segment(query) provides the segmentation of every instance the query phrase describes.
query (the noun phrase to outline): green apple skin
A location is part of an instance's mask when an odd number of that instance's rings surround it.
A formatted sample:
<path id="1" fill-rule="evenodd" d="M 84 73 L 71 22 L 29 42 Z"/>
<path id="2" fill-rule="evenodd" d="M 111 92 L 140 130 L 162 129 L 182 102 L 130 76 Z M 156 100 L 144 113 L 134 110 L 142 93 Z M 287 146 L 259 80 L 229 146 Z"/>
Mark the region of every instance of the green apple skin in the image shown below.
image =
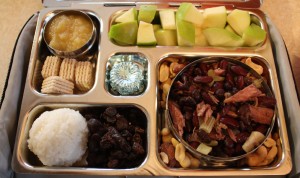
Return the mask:
<path id="1" fill-rule="evenodd" d="M 203 46 L 208 46 L 208 43 L 205 36 L 204 35 L 202 31 L 202 28 L 201 27 L 197 27 L 196 25 L 195 30 L 195 46 L 200 46 L 205 47 Z"/>
<path id="2" fill-rule="evenodd" d="M 140 46 L 152 46 L 157 44 L 157 43 L 154 32 L 153 25 L 151 23 L 147 23 L 143 21 L 140 21 L 139 24 L 137 35 L 137 45 Z"/>
<path id="3" fill-rule="evenodd" d="M 244 32 L 242 37 L 244 41 L 244 45 L 247 46 L 251 46 L 249 47 L 255 46 L 262 42 L 266 39 L 266 31 L 262 29 L 262 28 L 255 24 L 251 24 Z"/>
<path id="4" fill-rule="evenodd" d="M 111 26 L 109 33 L 109 38 L 113 39 L 121 45 L 125 44 L 130 45 L 135 45 L 136 43 L 137 37 L 138 25 L 137 21 L 130 21 L 132 22 L 127 22 L 115 24 Z"/>
<path id="5" fill-rule="evenodd" d="M 162 28 L 166 30 L 174 30 L 176 29 L 175 12 L 172 10 L 163 10 L 159 11 L 160 20 L 162 25 Z"/>
<path id="6" fill-rule="evenodd" d="M 201 12 L 191 3 L 181 3 L 179 8 L 178 9 L 176 13 L 176 18 L 192 23 L 197 26 L 201 26 L 203 22 L 203 16 Z"/>
<path id="7" fill-rule="evenodd" d="M 156 5 L 141 5 L 139 9 L 138 18 L 138 22 L 143 21 L 147 23 L 151 23 L 153 20 L 155 16 L 157 7 Z"/>
<path id="8" fill-rule="evenodd" d="M 195 25 L 192 23 L 176 18 L 177 36 L 178 45 L 181 46 L 194 46 L 195 44 Z"/>
<path id="9" fill-rule="evenodd" d="M 120 23 L 127 22 L 136 21 L 137 19 L 137 11 L 135 7 L 132 8 L 125 12 L 121 15 L 115 19 L 115 22 Z"/>
<path id="10" fill-rule="evenodd" d="M 203 13 L 203 21 L 202 28 L 212 28 L 210 27 L 224 28 L 226 24 L 227 14 L 225 6 L 217 6 L 219 7 L 206 8 Z"/>
<path id="11" fill-rule="evenodd" d="M 226 25 L 225 29 L 233 33 L 235 33 L 235 32 L 229 24 L 227 25 Z"/>
<path id="12" fill-rule="evenodd" d="M 247 11 L 243 10 L 235 9 L 227 16 L 227 21 L 228 23 L 234 30 L 238 35 L 242 36 L 245 30 L 250 24 L 250 13 Z"/>
<path id="13" fill-rule="evenodd" d="M 203 34 L 204 34 L 210 46 L 223 47 L 239 47 L 243 46 L 243 40 L 241 37 L 234 33 L 228 31 L 228 30 L 221 28 L 208 28 L 203 30 Z"/>
<path id="14" fill-rule="evenodd" d="M 157 41 L 157 45 L 164 46 L 177 46 L 177 37 L 176 30 L 170 30 L 160 29 L 155 32 L 155 36 Z"/>

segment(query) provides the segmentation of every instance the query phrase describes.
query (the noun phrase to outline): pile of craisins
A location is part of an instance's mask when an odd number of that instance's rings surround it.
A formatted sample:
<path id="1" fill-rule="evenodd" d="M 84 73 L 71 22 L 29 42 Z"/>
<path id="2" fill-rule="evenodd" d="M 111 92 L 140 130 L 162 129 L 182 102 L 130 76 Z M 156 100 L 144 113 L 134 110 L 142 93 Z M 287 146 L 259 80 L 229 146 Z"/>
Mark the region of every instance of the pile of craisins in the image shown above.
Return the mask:
<path id="1" fill-rule="evenodd" d="M 252 131 L 258 131 L 265 135 L 270 127 L 273 119 L 276 102 L 274 96 L 269 96 L 266 88 L 262 86 L 263 78 L 257 79 L 245 68 L 226 59 L 222 59 L 214 62 L 200 62 L 194 63 L 187 68 L 176 78 L 170 90 L 168 105 L 170 114 L 175 128 L 183 139 L 191 146 L 196 149 L 200 143 L 209 144 L 216 140 L 218 144 L 212 146 L 212 150 L 209 155 L 217 157 L 230 157 L 242 155 L 246 152 L 241 147 L 248 138 Z M 204 122 L 210 122 L 212 118 L 216 119 L 212 123 L 212 128 L 210 132 L 204 130 L 199 126 Z"/>
<path id="2" fill-rule="evenodd" d="M 137 108 L 133 107 L 115 108 L 117 107 L 108 107 L 106 108 L 90 108 L 83 112 L 83 115 L 87 120 L 89 132 L 88 145 L 88 154 L 87 161 L 89 167 L 108 168 L 134 168 L 140 165 L 144 160 L 146 156 L 146 147 L 147 141 L 146 134 L 146 126 L 147 120 L 145 114 Z"/>

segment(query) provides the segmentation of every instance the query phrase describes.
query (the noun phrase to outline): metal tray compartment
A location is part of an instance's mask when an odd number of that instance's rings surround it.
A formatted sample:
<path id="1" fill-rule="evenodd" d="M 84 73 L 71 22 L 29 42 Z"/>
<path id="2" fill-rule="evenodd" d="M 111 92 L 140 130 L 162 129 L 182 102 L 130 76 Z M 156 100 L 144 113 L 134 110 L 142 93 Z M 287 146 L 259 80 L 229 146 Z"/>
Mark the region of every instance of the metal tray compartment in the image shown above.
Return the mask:
<path id="1" fill-rule="evenodd" d="M 43 65 L 47 56 L 51 56 L 55 55 L 51 53 L 47 47 L 42 35 L 46 24 L 54 15 L 58 13 L 63 12 L 63 10 L 53 10 L 55 11 L 48 12 L 43 18 L 42 25 L 41 23 L 41 28 L 37 29 L 39 37 L 38 38 L 38 45 L 36 51 L 36 58 L 34 62 L 35 67 L 34 68 L 33 75 L 31 79 L 31 82 L 33 90 L 37 92 L 43 94 L 41 92 L 41 88 L 43 80 L 41 73 Z M 93 22 L 95 27 L 96 27 L 96 38 L 95 42 L 92 47 L 88 50 L 86 54 L 82 55 L 75 59 L 78 61 L 88 61 L 92 63 L 94 72 L 93 73 L 93 79 L 96 80 L 95 78 L 97 71 L 95 71 L 95 67 L 97 64 L 98 59 L 98 55 L 100 48 L 100 27 L 101 29 L 100 19 L 96 16 L 94 12 L 86 10 L 85 13 L 89 15 L 89 16 Z M 74 94 L 82 94 L 86 93 L 75 89 Z M 95 80 L 94 83 L 95 85 Z"/>
<path id="2" fill-rule="evenodd" d="M 145 162 L 147 158 L 147 152 L 149 151 L 148 134 L 149 127 L 148 126 L 148 121 L 147 114 L 143 108 L 133 105 L 128 104 L 118 105 L 99 105 L 77 104 L 42 104 L 35 107 L 30 111 L 28 113 L 24 119 L 23 125 L 21 126 L 20 139 L 17 145 L 17 152 L 18 160 L 23 169 L 30 171 L 34 171 L 51 173 L 66 173 L 75 172 L 86 173 L 90 172 L 89 168 L 93 168 L 93 171 L 99 172 L 111 169 L 109 168 L 101 167 L 76 164 L 74 167 L 45 166 L 39 161 L 38 157 L 29 150 L 27 141 L 29 137 L 29 131 L 31 128 L 33 123 L 43 112 L 61 108 L 69 108 L 78 111 L 88 120 L 87 116 L 92 114 L 96 114 L 100 116 L 106 108 L 111 106 L 115 108 L 119 114 L 124 116 L 129 122 L 136 126 L 145 130 L 141 137 L 145 151 L 144 156 L 138 158 L 134 164 L 138 164 L 138 167 L 130 166 L 130 164 L 125 166 L 129 168 L 119 168 L 119 170 L 131 170 L 140 169 Z M 91 152 L 87 148 L 86 156 Z M 91 136 L 91 133 L 88 134 Z"/>
<path id="3" fill-rule="evenodd" d="M 273 170 L 282 167 L 285 169 L 285 164 L 289 156 L 288 154 L 289 150 L 288 146 L 283 144 L 287 139 L 282 133 L 286 131 L 281 122 L 285 120 L 279 116 L 283 113 L 283 109 L 280 105 L 280 102 L 277 102 L 278 109 L 274 127 L 271 135 L 278 134 L 281 144 L 278 145 L 278 152 L 276 157 L 272 163 L 266 166 L 250 167 L 244 164 L 244 160 L 238 160 L 233 164 L 227 166 L 220 163 L 207 165 L 205 159 L 201 161 L 199 168 L 172 168 L 167 166 L 163 161 L 160 155 L 159 151 L 159 147 L 157 149 L 157 155 L 159 158 L 161 165 L 166 169 L 172 171 L 178 171 L 182 172 L 191 170 L 208 171 L 215 168 L 216 169 L 225 171 L 228 170 L 253 170 L 251 171 L 260 170 Z M 162 83 L 159 80 L 160 71 L 160 67 L 163 63 L 169 66 L 174 62 L 180 64 L 188 64 L 195 60 L 207 57 L 202 55 L 193 54 L 193 55 L 188 54 L 184 54 L 168 55 L 163 57 L 159 62 L 157 66 L 157 89 L 158 93 L 157 100 L 157 112 L 158 114 L 157 119 L 157 124 L 159 129 L 160 129 L 157 135 L 158 138 L 158 147 L 162 142 L 161 135 L 161 130 L 166 127 L 168 128 L 166 109 L 166 97 L 163 91 Z M 241 61 L 249 57 L 257 64 L 261 65 L 263 68 L 263 73 L 260 75 L 266 80 L 275 97 L 276 96 L 281 93 L 280 92 L 272 81 L 277 80 L 276 76 L 273 72 L 268 61 L 262 57 L 257 55 L 247 56 L 236 56 L 228 55 L 224 56 L 220 55 L 217 55 L 216 58 L 221 57 L 219 58 L 225 57 Z M 172 81 L 175 75 L 170 74 L 170 78 Z M 213 55 L 208 57 L 214 57 Z M 173 135 L 174 139 L 176 137 Z"/>
<path id="4" fill-rule="evenodd" d="M 251 23 L 253 23 L 259 26 L 263 29 L 267 31 L 267 26 L 263 19 L 261 17 L 262 15 L 260 11 L 253 10 L 249 9 L 245 9 L 250 12 Z M 263 48 L 263 47 L 266 43 L 268 41 L 267 37 L 264 41 L 256 46 L 252 47 L 221 47 L 220 45 L 220 48 L 226 48 L 230 50 L 235 49 L 256 49 Z M 116 12 L 110 17 L 109 21 L 110 27 L 115 24 L 116 24 L 115 19 L 119 16 L 126 12 L 126 10 L 121 10 Z M 161 10 L 167 9 L 171 9 L 163 6 L 160 6 L 158 5 L 157 11 L 155 16 L 152 22 L 152 24 L 161 24 L 160 19 L 158 12 Z M 128 45 L 121 45 L 117 43 L 114 39 L 110 39 L 111 42 L 118 46 L 130 46 Z M 228 14 L 234 9 L 231 7 L 226 7 L 227 13 Z M 174 8 L 173 6 L 172 9 L 176 13 L 177 7 L 178 9 L 177 4 Z M 202 13 L 205 8 L 200 8 L 201 9 L 199 9 Z M 157 46 L 147 46 L 149 47 L 153 47 L 155 48 Z M 208 46 L 207 47 L 215 48 L 216 47 Z M 197 45 L 194 46 L 196 47 L 198 46 Z M 138 8 L 137 11 L 138 13 Z M 198 47 L 202 48 L 199 46 Z"/>

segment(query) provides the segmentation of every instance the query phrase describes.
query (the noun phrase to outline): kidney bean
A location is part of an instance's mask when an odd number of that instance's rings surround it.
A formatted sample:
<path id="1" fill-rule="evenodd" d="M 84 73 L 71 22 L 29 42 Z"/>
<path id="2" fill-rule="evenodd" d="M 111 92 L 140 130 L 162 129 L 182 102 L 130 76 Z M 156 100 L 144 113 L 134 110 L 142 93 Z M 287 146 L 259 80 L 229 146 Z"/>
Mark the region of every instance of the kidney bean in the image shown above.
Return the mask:
<path id="1" fill-rule="evenodd" d="M 194 98 L 196 102 L 199 102 L 201 98 L 201 90 L 199 89 L 195 89 L 192 93 L 192 97 Z"/>
<path id="2" fill-rule="evenodd" d="M 239 128 L 239 124 L 238 121 L 232 118 L 228 117 L 222 117 L 220 120 L 220 122 L 230 127 L 235 128 Z"/>
<path id="3" fill-rule="evenodd" d="M 247 76 L 248 72 L 243 68 L 240 66 L 234 65 L 230 67 L 231 71 L 238 75 Z"/>
<path id="4" fill-rule="evenodd" d="M 266 125 L 261 124 L 259 125 L 254 129 L 257 131 L 261 132 L 262 134 L 266 134 L 267 131 L 269 127 Z"/>
<path id="5" fill-rule="evenodd" d="M 211 138 L 208 136 L 210 135 L 203 130 L 201 128 L 197 133 L 197 134 L 199 138 L 200 142 L 206 143 L 210 143 L 211 142 Z"/>
<path id="6" fill-rule="evenodd" d="M 227 91 L 231 91 L 233 87 L 233 83 L 232 85 L 231 83 L 226 81 L 224 84 L 224 89 Z"/>
<path id="7" fill-rule="evenodd" d="M 220 63 L 219 67 L 222 69 L 227 70 L 228 65 L 228 61 L 224 60 L 223 59 Z"/>
<path id="8" fill-rule="evenodd" d="M 210 76 L 198 76 L 194 77 L 193 81 L 196 83 L 209 83 L 213 81 L 213 78 Z"/>
<path id="9" fill-rule="evenodd" d="M 193 141 L 194 142 L 189 142 L 189 144 L 192 148 L 196 149 L 199 145 L 201 143 L 197 142 Z"/>
<path id="10" fill-rule="evenodd" d="M 230 83 L 233 87 L 234 83 L 234 79 L 233 76 L 229 71 L 226 75 L 225 79 L 227 83 Z"/>
<path id="11" fill-rule="evenodd" d="M 201 94 L 204 101 L 209 104 L 211 105 L 215 105 L 214 101 L 212 99 L 207 92 L 202 92 Z"/>
<path id="12" fill-rule="evenodd" d="M 214 92 L 219 89 L 223 89 L 224 83 L 219 81 L 218 82 L 214 82 L 213 86 L 211 88 L 212 91 Z"/>
<path id="13" fill-rule="evenodd" d="M 197 104 L 193 97 L 189 96 L 185 96 L 187 97 L 182 97 L 179 99 L 179 103 L 182 107 L 184 105 L 193 107 Z"/>
<path id="14" fill-rule="evenodd" d="M 208 65 L 204 63 L 202 63 L 200 64 L 200 68 L 202 72 L 203 73 L 207 73 L 208 71 Z"/>
<path id="15" fill-rule="evenodd" d="M 192 121 L 193 125 L 195 128 L 199 128 L 199 121 L 196 110 L 193 112 L 193 114 Z"/>
<path id="16" fill-rule="evenodd" d="M 244 77 L 242 76 L 237 76 L 236 81 L 236 87 L 240 90 L 244 88 Z"/>
<path id="17" fill-rule="evenodd" d="M 231 148 L 235 147 L 234 146 L 234 142 L 231 138 L 227 136 L 225 139 L 225 143 L 224 141 L 226 147 Z"/>
<path id="18" fill-rule="evenodd" d="M 250 134 L 247 132 L 241 132 L 237 134 L 236 137 L 238 143 L 244 143 L 248 138 Z"/>
<path id="19" fill-rule="evenodd" d="M 240 155 L 244 153 L 244 151 L 242 147 L 242 144 L 236 144 L 235 149 L 235 155 Z"/>

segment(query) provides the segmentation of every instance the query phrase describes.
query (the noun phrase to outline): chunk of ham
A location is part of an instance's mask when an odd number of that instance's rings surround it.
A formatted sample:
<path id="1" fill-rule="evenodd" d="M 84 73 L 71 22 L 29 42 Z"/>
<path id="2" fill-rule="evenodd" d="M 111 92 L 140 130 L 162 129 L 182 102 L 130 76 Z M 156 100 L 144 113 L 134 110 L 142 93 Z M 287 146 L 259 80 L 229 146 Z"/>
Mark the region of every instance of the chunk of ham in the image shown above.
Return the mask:
<path id="1" fill-rule="evenodd" d="M 180 136 L 182 136 L 184 131 L 183 129 L 185 126 L 185 122 L 184 117 L 181 111 L 180 110 L 179 106 L 173 101 L 169 100 L 168 107 L 169 107 L 169 111 L 171 115 L 174 125 L 178 132 Z"/>
<path id="2" fill-rule="evenodd" d="M 251 120 L 258 123 L 263 124 L 270 125 L 272 121 L 272 119 L 274 115 L 274 110 L 269 108 L 253 106 L 251 105 L 244 105 L 240 107 L 239 112 L 239 113 L 241 120 L 247 124 L 249 124 Z"/>
<path id="3" fill-rule="evenodd" d="M 254 86 L 254 84 L 251 84 L 233 95 L 229 97 L 224 100 L 224 103 L 230 103 L 243 102 L 248 101 L 256 97 L 260 96 L 264 96 L 264 95 L 259 89 Z"/>

